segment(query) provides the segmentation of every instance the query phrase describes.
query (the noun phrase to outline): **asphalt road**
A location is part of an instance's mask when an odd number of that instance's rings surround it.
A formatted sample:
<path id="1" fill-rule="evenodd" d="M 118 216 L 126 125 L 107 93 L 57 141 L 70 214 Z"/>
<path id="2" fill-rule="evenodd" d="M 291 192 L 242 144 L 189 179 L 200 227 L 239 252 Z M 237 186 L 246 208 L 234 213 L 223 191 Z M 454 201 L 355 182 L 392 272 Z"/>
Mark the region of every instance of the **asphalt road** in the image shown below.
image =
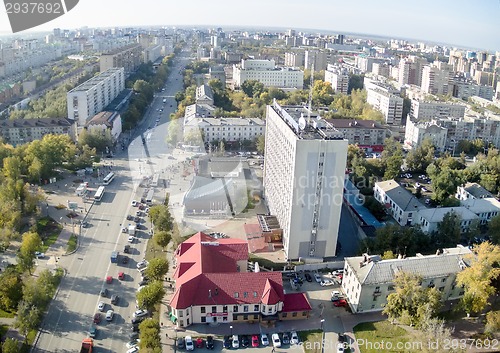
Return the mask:
<path id="1" fill-rule="evenodd" d="M 135 308 L 135 297 L 139 273 L 136 269 L 136 263 L 143 258 L 149 231 L 149 222 L 144 223 L 147 228 L 139 231 L 127 264 L 111 263 L 110 258 L 111 252 L 117 250 L 123 256 L 123 248 L 128 242 L 128 236 L 121 233 L 121 226 L 127 224 L 126 215 L 137 211 L 131 205 L 132 199 L 140 199 L 139 190 L 139 181 L 144 177 L 163 170 L 176 161 L 166 158 L 168 151 L 164 138 L 170 113 L 176 110 L 175 93 L 182 89 L 182 77 L 179 71 L 189 62 L 186 58 L 177 59 L 165 86 L 165 90 L 157 94 L 142 122 L 127 139 L 129 144 L 124 150 L 118 149 L 114 158 L 104 160 L 116 174 L 115 180 L 108 186 L 101 202 L 93 205 L 88 214 L 87 219 L 91 226 L 82 230 L 79 249 L 74 255 L 60 258 L 60 265 L 67 270 L 67 275 L 63 278 L 56 297 L 51 304 L 42 326 L 42 332 L 34 352 L 76 352 L 80 349 L 82 339 L 86 337 L 99 301 L 103 300 L 106 304 L 106 310 L 113 308 L 115 316 L 111 323 L 103 319 L 97 327 L 98 331 L 95 343 L 100 352 L 116 352 L 125 351 L 130 327 L 128 323 Z M 108 288 L 110 295 L 117 294 L 120 298 L 118 305 L 111 305 L 109 297 L 102 299 L 99 295 L 101 288 Z M 125 272 L 125 279 L 121 282 L 117 278 L 118 272 Z M 104 279 L 108 276 L 113 276 L 113 283 L 107 285 Z M 156 127 L 154 122 L 160 118 Z"/>

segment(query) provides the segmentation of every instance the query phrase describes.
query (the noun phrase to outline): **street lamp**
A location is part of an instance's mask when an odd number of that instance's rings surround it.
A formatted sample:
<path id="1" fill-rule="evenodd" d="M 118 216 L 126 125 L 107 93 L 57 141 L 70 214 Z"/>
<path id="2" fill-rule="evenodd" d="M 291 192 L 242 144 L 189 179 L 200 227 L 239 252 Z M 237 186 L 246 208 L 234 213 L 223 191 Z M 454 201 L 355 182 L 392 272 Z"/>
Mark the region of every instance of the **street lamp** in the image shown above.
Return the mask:
<path id="1" fill-rule="evenodd" d="M 232 336 L 232 333 L 233 327 L 234 326 L 230 325 L 230 336 Z"/>
<path id="2" fill-rule="evenodd" d="M 321 325 L 321 330 L 323 330 L 323 325 L 325 321 L 325 319 L 321 319 L 320 321 Z"/>

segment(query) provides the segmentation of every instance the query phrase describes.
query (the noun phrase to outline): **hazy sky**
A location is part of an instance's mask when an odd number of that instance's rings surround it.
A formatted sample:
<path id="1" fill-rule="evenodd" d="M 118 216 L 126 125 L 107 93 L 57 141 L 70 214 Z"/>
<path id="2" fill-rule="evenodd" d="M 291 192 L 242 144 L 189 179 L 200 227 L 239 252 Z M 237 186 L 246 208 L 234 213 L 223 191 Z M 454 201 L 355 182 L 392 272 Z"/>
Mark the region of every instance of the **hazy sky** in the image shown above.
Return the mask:
<path id="1" fill-rule="evenodd" d="M 67 14 L 35 29 L 36 30 L 50 30 L 54 28 L 100 27 L 154 25 L 232 26 L 237 27 L 242 26 L 299 28 L 361 33 L 417 39 L 460 45 L 491 50 L 500 50 L 500 0 L 419 0 L 415 1 L 401 0 L 353 0 L 249 0 L 245 1 L 211 0 L 80 0 L 77 6 Z M 5 10 L 0 8 L 0 31 L 10 32 L 10 27 Z"/>

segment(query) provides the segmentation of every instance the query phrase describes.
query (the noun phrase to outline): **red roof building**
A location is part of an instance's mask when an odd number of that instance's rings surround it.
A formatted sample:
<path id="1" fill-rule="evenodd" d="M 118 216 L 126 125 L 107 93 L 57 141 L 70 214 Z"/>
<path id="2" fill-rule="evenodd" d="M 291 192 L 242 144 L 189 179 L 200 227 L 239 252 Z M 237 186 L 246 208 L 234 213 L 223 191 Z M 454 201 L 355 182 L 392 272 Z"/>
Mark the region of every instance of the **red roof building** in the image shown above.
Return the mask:
<path id="1" fill-rule="evenodd" d="M 280 319 L 279 314 L 284 310 L 284 303 L 293 299 L 287 299 L 288 295 L 284 294 L 281 272 L 247 272 L 248 246 L 247 242 L 243 240 L 227 238 L 215 239 L 203 233 L 199 232 L 181 244 L 177 248 L 175 256 L 175 292 L 170 302 L 171 310 L 171 318 L 179 328 L 201 323 L 267 322 Z M 311 307 L 304 304 L 304 300 L 300 298 L 300 307 L 310 311 Z M 294 305 L 288 304 L 292 309 Z M 306 297 L 305 302 L 309 304 Z"/>

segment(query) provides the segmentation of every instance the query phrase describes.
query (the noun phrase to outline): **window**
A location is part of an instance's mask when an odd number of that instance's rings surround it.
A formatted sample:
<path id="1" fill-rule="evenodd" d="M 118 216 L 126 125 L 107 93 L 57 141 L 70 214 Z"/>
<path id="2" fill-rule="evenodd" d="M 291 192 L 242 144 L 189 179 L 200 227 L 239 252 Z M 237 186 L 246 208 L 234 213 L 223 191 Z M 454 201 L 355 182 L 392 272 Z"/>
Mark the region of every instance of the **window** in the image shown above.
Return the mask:
<path id="1" fill-rule="evenodd" d="M 237 292 L 234 293 L 234 298 L 239 298 L 239 293 Z"/>
<path id="2" fill-rule="evenodd" d="M 303 316 L 307 316 L 308 312 L 307 311 L 303 311 L 302 314 Z"/>
<path id="3" fill-rule="evenodd" d="M 183 317 L 183 311 L 181 310 L 178 311 L 178 316 L 181 317 Z"/>
<path id="4" fill-rule="evenodd" d="M 270 308 L 272 307 L 268 308 L 268 313 L 272 313 L 272 308 Z"/>
<path id="5" fill-rule="evenodd" d="M 248 320 L 248 316 L 246 313 L 243 317 L 243 320 Z"/>
<path id="6" fill-rule="evenodd" d="M 257 297 L 257 293 L 255 290 L 253 293 L 254 298 L 255 297 Z"/>
<path id="7" fill-rule="evenodd" d="M 206 312 L 206 308 L 205 307 L 201 307 L 201 313 L 205 313 Z"/>
<path id="8" fill-rule="evenodd" d="M 228 312 L 228 307 L 227 306 L 223 306 L 223 312 L 226 313 Z"/>
<path id="9" fill-rule="evenodd" d="M 216 306 L 212 306 L 212 313 L 216 313 L 217 311 L 217 307 Z"/>
<path id="10" fill-rule="evenodd" d="M 245 299 L 246 298 L 248 297 L 248 292 L 244 292 L 243 294 Z"/>
<path id="11" fill-rule="evenodd" d="M 234 306 L 233 307 L 233 312 L 238 312 L 238 306 L 236 305 Z"/>
<path id="12" fill-rule="evenodd" d="M 297 312 L 293 312 L 292 315 L 292 317 L 297 317 Z"/>
<path id="13" fill-rule="evenodd" d="M 287 313 L 282 313 L 282 317 L 285 318 L 287 317 Z"/>
<path id="14" fill-rule="evenodd" d="M 237 314 L 233 314 L 233 321 L 237 321 L 238 319 L 238 315 Z"/>
<path id="15" fill-rule="evenodd" d="M 246 306 L 245 304 L 244 308 L 244 312 L 248 312 L 248 308 L 249 309 L 247 304 Z"/>
<path id="16" fill-rule="evenodd" d="M 206 323 L 206 317 L 201 317 L 201 321 L 202 323 Z"/>
<path id="17" fill-rule="evenodd" d="M 259 311 L 259 305 L 254 305 L 254 311 Z"/>

